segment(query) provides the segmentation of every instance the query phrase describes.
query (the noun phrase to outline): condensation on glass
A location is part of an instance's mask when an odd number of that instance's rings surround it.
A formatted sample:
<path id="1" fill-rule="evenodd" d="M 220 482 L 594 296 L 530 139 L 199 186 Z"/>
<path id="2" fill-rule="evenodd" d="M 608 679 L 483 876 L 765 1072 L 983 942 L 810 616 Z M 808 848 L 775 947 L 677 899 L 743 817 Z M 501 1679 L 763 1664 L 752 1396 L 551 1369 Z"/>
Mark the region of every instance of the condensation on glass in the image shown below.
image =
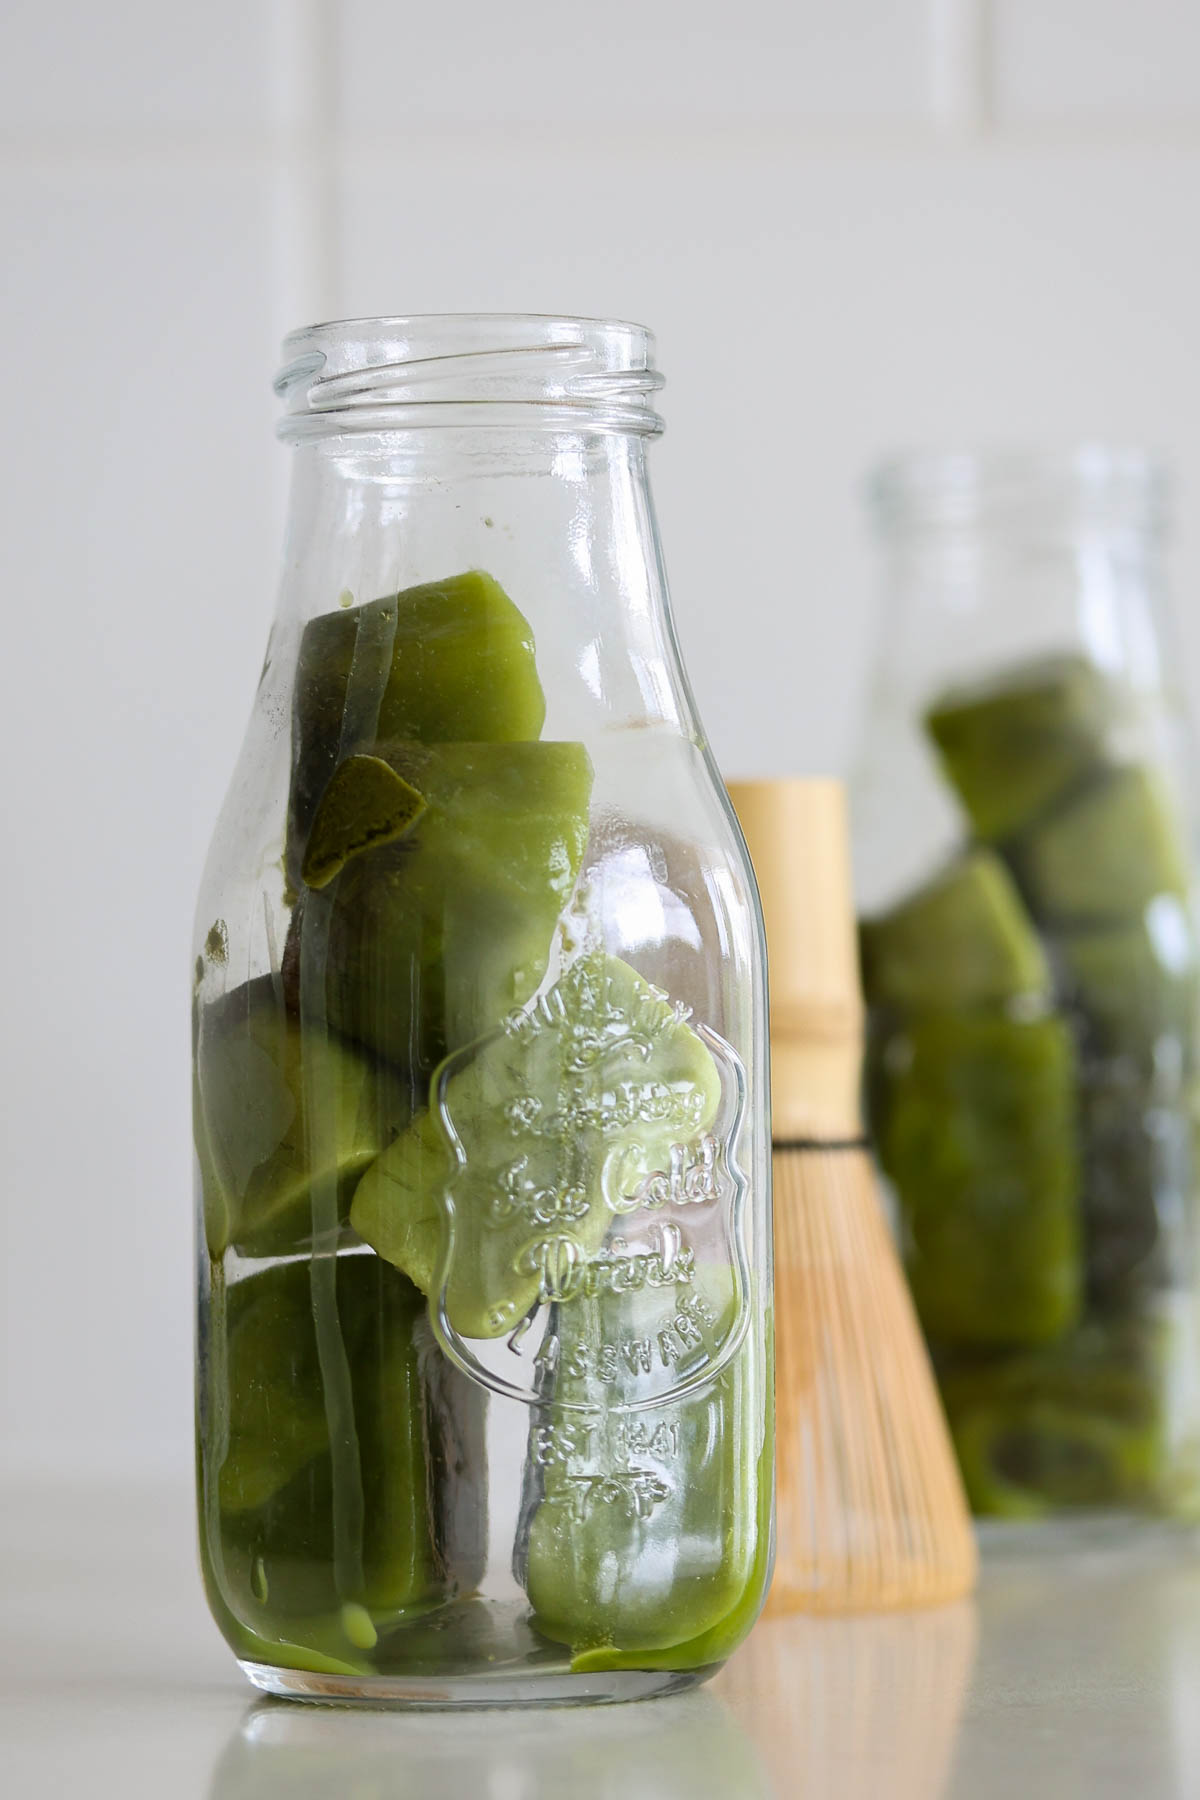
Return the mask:
<path id="1" fill-rule="evenodd" d="M 507 316 L 386 319 L 316 327 L 290 337 L 277 387 L 295 460 L 282 591 L 248 731 L 203 878 L 196 925 L 193 1010 L 199 1267 L 198 1500 L 205 1581 L 213 1613 L 252 1682 L 278 1694 L 424 1705 L 615 1699 L 683 1687 L 713 1671 L 751 1628 L 769 1579 L 772 1489 L 770 1224 L 763 944 L 752 875 L 695 713 L 675 642 L 646 476 L 646 447 L 659 431 L 652 338 L 631 324 Z"/>
<path id="2" fill-rule="evenodd" d="M 977 1512 L 1017 1518 L 1082 1507 L 1195 1515 L 1200 1465 L 1195 1257 L 1197 1081 L 1196 843 L 1189 785 L 1191 751 L 1163 591 L 1164 479 L 1145 455 L 1091 446 L 1072 454 L 910 456 L 884 466 L 871 489 L 885 578 L 875 680 L 853 793 L 861 952 L 870 1019 L 866 1099 L 876 1151 L 893 1191 L 910 1278 L 937 1369 L 968 1491 Z"/>

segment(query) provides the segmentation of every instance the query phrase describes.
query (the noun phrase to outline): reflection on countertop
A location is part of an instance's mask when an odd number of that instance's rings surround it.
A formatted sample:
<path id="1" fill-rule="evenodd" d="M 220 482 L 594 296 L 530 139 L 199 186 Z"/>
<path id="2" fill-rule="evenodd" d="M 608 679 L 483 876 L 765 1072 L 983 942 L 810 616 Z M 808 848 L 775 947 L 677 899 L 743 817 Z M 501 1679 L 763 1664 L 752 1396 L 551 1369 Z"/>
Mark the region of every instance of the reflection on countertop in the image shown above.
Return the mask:
<path id="1" fill-rule="evenodd" d="M 943 1800 L 976 1649 L 979 1616 L 972 1602 L 932 1610 L 838 1619 L 799 1616 L 765 1621 L 710 1689 L 621 1708 L 546 1709 L 541 1711 L 391 1714 L 308 1708 L 272 1701 L 254 1703 L 236 1727 L 215 1767 L 208 1800 L 316 1800 L 335 1791 L 361 1800 L 391 1800 L 434 1792 L 490 1800 L 692 1800 L 711 1795 L 731 1800 Z"/>
<path id="2" fill-rule="evenodd" d="M 613 1707 L 476 1712 L 398 1714 L 304 1706 L 271 1700 L 253 1704 L 230 1737 L 214 1768 L 208 1800 L 377 1800 L 407 1800 L 407 1796 L 470 1796 L 472 1800 L 693 1800 L 709 1794 L 728 1800 L 772 1800 L 772 1788 L 753 1740 L 727 1707 L 709 1691 L 699 1690 L 670 1699 Z"/>
<path id="3" fill-rule="evenodd" d="M 205 1612 L 196 1570 L 191 1497 L 186 1489 L 58 1486 L 0 1489 L 0 1757 L 6 1792 L 23 1797 L 83 1793 L 90 1800 L 442 1800 L 862 1800 L 1196 1800 L 1200 1793 L 1200 1556 L 1195 1536 L 1138 1522 L 1044 1523 L 985 1530 L 979 1598 L 946 1609 L 850 1618 L 767 1618 L 709 1687 L 667 1699 L 600 1708 L 448 1714 L 357 1711 L 254 1700 Z"/>
<path id="4" fill-rule="evenodd" d="M 359 1800 L 391 1800 L 434 1793 L 484 1800 L 694 1800 L 711 1795 L 726 1800 L 881 1800 L 942 1800 L 976 1646 L 977 1614 L 972 1603 L 934 1610 L 855 1619 L 793 1618 L 765 1622 L 710 1689 L 629 1706 L 504 1712 L 386 1714 L 258 1701 L 238 1723 L 215 1766 L 208 1800 L 321 1800 L 335 1792 Z"/>
<path id="5" fill-rule="evenodd" d="M 943 1800 L 976 1647 L 978 1620 L 973 1601 L 932 1609 L 843 1618 L 803 1616 L 765 1620 L 717 1679 L 718 1690 L 740 1716 L 771 1722 L 758 1740 L 773 1780 L 772 1796 L 810 1800 Z"/>

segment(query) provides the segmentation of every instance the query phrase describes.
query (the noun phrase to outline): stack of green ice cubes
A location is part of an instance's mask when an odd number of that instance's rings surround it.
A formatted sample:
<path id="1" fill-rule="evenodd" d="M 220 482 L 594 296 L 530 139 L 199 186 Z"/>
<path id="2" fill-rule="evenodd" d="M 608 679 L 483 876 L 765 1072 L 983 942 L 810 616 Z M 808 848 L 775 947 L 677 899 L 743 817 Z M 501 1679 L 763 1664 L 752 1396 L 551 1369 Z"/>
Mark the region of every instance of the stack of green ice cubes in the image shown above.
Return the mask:
<path id="1" fill-rule="evenodd" d="M 970 1498 L 977 1512 L 1024 1515 L 1078 1505 L 1183 1505 L 1176 1473 L 1166 1468 L 1170 1291 L 1191 1282 L 1185 1242 L 1195 1188 L 1191 1111 L 1198 962 L 1184 840 L 1169 790 L 1154 765 L 1112 757 L 1121 688 L 1082 656 L 1039 661 L 933 704 L 923 723 L 969 823 L 964 848 L 926 887 L 860 928 L 864 984 L 870 1015 L 865 1098 L 878 1156 L 897 1193 L 910 1282 L 937 1367 Z"/>
<path id="2" fill-rule="evenodd" d="M 279 967 L 230 987 L 225 932 L 197 968 L 195 1128 L 210 1276 L 200 1426 L 203 1561 L 213 1607 L 237 1653 L 254 1660 L 335 1673 L 406 1666 L 404 1645 L 425 1614 L 473 1594 L 485 1569 L 488 1519 L 484 1391 L 446 1358 L 429 1324 L 428 1301 L 439 1300 L 451 1330 L 468 1339 L 508 1334 L 539 1301 L 537 1270 L 523 1252 L 542 1208 L 594 1252 L 613 1223 L 601 1171 L 613 1154 L 662 1160 L 674 1140 L 712 1127 L 722 1095 L 716 1065 L 699 1036 L 633 969 L 595 946 L 571 959 L 560 928 L 587 846 L 592 767 L 582 743 L 543 740 L 545 708 L 528 622 L 491 576 L 475 571 L 314 618 L 302 633 L 294 686 L 285 866 L 290 923 Z M 530 1600 L 552 1637 L 591 1657 L 688 1665 L 760 1579 L 770 1533 L 739 1516 L 738 1557 L 727 1554 L 729 1467 L 753 1436 L 751 1411 L 733 1386 L 707 1401 L 702 1438 L 712 1467 L 697 1465 L 690 1495 L 725 1521 L 675 1582 L 675 1604 L 648 1635 L 637 1602 L 681 1527 L 664 1512 L 653 1525 L 598 1507 L 573 1526 L 570 1570 L 548 1550 L 556 1493 L 543 1494 L 527 1523 Z M 519 1016 L 538 993 L 543 1031 L 522 1029 Z M 588 1303 L 577 1326 L 603 1336 L 599 1303 Z M 613 1567 L 626 1571 L 621 1604 L 610 1597 Z"/>

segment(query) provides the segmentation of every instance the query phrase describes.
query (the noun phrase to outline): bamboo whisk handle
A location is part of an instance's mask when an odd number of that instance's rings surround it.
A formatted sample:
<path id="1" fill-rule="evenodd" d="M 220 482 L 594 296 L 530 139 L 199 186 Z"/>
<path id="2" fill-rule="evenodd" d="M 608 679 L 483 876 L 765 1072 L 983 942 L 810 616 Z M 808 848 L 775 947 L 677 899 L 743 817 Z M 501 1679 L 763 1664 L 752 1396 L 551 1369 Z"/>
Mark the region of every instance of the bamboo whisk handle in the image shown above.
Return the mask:
<path id="1" fill-rule="evenodd" d="M 859 1100 L 863 1013 L 854 922 L 846 800 L 843 784 L 830 778 L 733 782 L 728 787 L 754 863 L 764 913 L 770 970 L 773 1129 L 776 1141 L 854 1137 L 861 1132 Z"/>
<path id="2" fill-rule="evenodd" d="M 858 1098 L 862 1018 L 844 790 L 834 781 L 790 781 L 730 785 L 759 880 L 770 961 L 775 1210 L 779 1548 L 771 1608 L 835 1611 L 940 1602 L 968 1592 L 975 1578 L 976 1555 L 961 1484 L 913 1306 L 879 1204 L 870 1160 L 862 1146 Z"/>

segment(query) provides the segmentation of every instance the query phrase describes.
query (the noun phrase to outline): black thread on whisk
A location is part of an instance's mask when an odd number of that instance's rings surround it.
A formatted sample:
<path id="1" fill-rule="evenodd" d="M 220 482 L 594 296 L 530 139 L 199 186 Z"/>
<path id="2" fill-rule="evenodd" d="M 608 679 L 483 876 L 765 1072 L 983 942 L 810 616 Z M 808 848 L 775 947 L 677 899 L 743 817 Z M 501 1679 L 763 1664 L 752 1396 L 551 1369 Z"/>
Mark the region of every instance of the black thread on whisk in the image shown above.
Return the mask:
<path id="1" fill-rule="evenodd" d="M 772 1145 L 773 1150 L 788 1150 L 834 1152 L 862 1151 L 869 1148 L 869 1140 L 865 1137 L 829 1139 L 809 1138 L 775 1139 Z"/>

